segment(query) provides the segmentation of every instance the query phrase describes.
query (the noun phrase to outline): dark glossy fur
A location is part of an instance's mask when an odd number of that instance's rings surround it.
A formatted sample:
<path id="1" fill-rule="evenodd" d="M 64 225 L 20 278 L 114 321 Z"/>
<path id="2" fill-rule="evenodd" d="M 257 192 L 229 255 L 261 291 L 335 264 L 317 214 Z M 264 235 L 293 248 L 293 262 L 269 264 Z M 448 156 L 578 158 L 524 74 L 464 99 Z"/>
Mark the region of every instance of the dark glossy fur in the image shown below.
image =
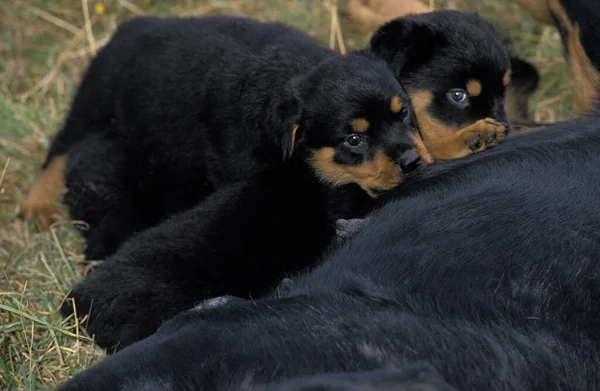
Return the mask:
<path id="1" fill-rule="evenodd" d="M 90 314 L 87 329 L 103 347 L 119 349 L 151 334 L 165 321 L 180 311 L 190 308 L 196 302 L 210 297 L 228 294 L 246 297 L 258 297 L 273 286 L 286 275 L 313 265 L 335 235 L 334 221 L 340 218 L 361 217 L 373 207 L 372 200 L 357 186 L 332 187 L 321 184 L 305 166 L 304 162 L 293 158 L 286 166 L 276 162 L 276 157 L 267 165 L 274 167 L 254 176 L 235 170 L 238 179 L 249 178 L 233 185 L 219 181 L 220 189 L 195 207 L 133 237 L 102 265 L 73 288 L 70 297 L 76 300 L 78 315 Z M 451 13 L 446 16 L 471 23 L 471 30 L 476 34 L 480 19 L 470 14 Z M 177 206 L 176 193 L 171 194 L 167 186 L 157 193 L 150 193 L 152 199 L 163 193 L 175 197 L 170 207 Z M 166 168 L 161 177 L 168 184 L 176 178 L 177 169 L 170 177 L 170 169 Z M 329 80 L 318 80 L 319 87 L 334 91 Z M 82 167 L 81 174 L 90 173 L 87 165 L 72 159 L 74 166 Z M 422 69 L 433 69 L 432 57 L 426 56 Z M 67 301 L 61 312 L 68 317 L 72 312 L 71 303 Z M 131 175 L 130 162 L 120 166 L 123 174 Z M 148 182 L 137 182 L 130 178 L 127 182 L 145 186 Z M 98 148 L 98 142 L 91 140 L 90 149 Z M 146 147 L 148 151 L 157 151 L 158 145 Z M 94 153 L 80 148 L 84 157 Z M 192 170 L 186 172 L 190 180 L 196 173 Z M 108 231 L 101 238 L 111 237 L 114 231 Z M 366 50 L 356 56 L 372 56 Z M 137 213 L 148 208 L 142 202 Z M 163 155 L 152 152 L 152 160 Z M 338 80 L 339 76 L 328 75 L 333 81 Z M 486 36 L 488 30 L 482 29 L 481 35 Z M 190 146 L 196 142 L 190 136 Z M 276 27 L 265 25 L 267 30 Z M 388 147 L 396 144 L 388 142 Z"/>
<path id="2" fill-rule="evenodd" d="M 432 167 L 418 179 L 400 187 L 384 206 L 373 214 L 364 228 L 311 272 L 294 279 L 259 301 L 224 298 L 207 301 L 167 322 L 157 333 L 117 353 L 71 380 L 61 390 L 149 390 L 247 390 L 271 382 L 320 373 L 370 371 L 385 368 L 401 368 L 418 361 L 427 361 L 442 374 L 445 380 L 459 390 L 572 391 L 597 389 L 600 384 L 600 213 L 598 208 L 600 189 L 600 119 L 593 119 L 560 125 L 512 138 L 496 148 L 466 159 Z"/>
<path id="3" fill-rule="evenodd" d="M 139 18 L 123 23 L 109 43 L 92 62 L 82 82 L 64 127 L 53 140 L 48 159 L 68 153 L 66 176 L 67 195 L 65 199 L 73 219 L 88 221 L 86 259 L 103 259 L 115 252 L 121 242 L 133 234 L 192 206 L 217 189 L 247 178 L 269 167 L 284 166 L 284 158 L 308 162 L 301 170 L 320 170 L 310 166 L 311 152 L 327 146 L 336 149 L 335 164 L 356 166 L 369 161 L 377 151 L 384 150 L 386 156 L 401 165 L 414 165 L 415 161 L 405 162 L 403 154 L 411 149 L 408 99 L 393 74 L 382 60 L 367 52 L 338 55 L 301 32 L 278 23 L 262 23 L 244 18 L 213 17 L 192 19 Z M 363 150 L 346 150 L 339 146 L 352 131 L 350 125 L 353 118 L 366 118 L 369 122 L 369 146 Z M 390 113 L 389 102 L 396 95 L 405 106 L 400 113 Z"/>
<path id="4" fill-rule="evenodd" d="M 92 62 L 82 81 L 64 126 L 51 145 L 44 169 L 57 157 L 67 156 L 66 185 L 68 190 L 65 200 L 73 219 L 86 221 L 90 227 L 83 233 L 87 241 L 86 259 L 103 259 L 114 252 L 122 242 L 132 235 L 194 205 L 221 186 L 244 179 L 267 166 L 281 164 L 282 147 L 289 149 L 291 144 L 287 128 L 274 130 L 279 120 L 264 115 L 272 97 L 289 95 L 280 81 L 312 67 L 326 58 L 340 57 L 304 34 L 279 24 L 260 24 L 254 21 L 216 17 L 197 19 L 138 18 L 122 24 L 111 41 Z M 496 85 L 509 67 L 508 58 L 496 34 L 489 24 L 475 14 L 441 11 L 394 21 L 383 27 L 372 41 L 371 48 L 349 56 L 370 58 L 374 54 L 386 60 L 396 78 L 416 92 L 428 89 L 435 99 L 428 105 L 420 105 L 418 114 L 441 122 L 437 127 L 430 124 L 427 129 L 441 128 L 444 144 L 452 146 L 443 156 L 460 157 L 494 144 L 502 135 L 495 127 L 466 134 L 454 140 L 455 130 L 488 117 L 500 122 L 506 121 L 501 105 L 503 90 Z M 335 72 L 322 72 L 312 79 L 312 87 L 328 94 L 328 100 L 314 99 L 305 110 L 310 122 L 311 110 L 331 106 L 331 112 L 348 112 L 342 103 L 357 99 L 342 88 L 352 81 L 343 78 L 349 69 L 343 67 Z M 463 107 L 448 103 L 448 89 L 465 87 L 467 80 L 484 77 L 491 80 L 489 89 L 484 86 L 484 94 Z M 34 200 L 23 204 L 23 215 L 34 216 L 45 209 Z M 365 75 L 356 77 L 371 89 L 382 80 Z M 338 163 L 356 164 L 356 159 L 337 155 Z M 281 114 L 294 107 L 282 98 Z M 312 123 L 325 128 L 331 131 L 332 123 Z M 410 147 L 406 144 L 391 154 L 396 155 Z M 302 146 L 302 135 L 299 131 L 297 148 Z M 423 47 L 414 45 L 417 36 Z M 260 49 L 258 56 L 248 54 Z M 386 71 L 378 70 L 381 79 Z"/>
<path id="5" fill-rule="evenodd" d="M 432 366 L 426 363 L 416 363 L 401 370 L 393 369 L 351 373 L 330 373 L 297 378 L 268 386 L 263 388 L 266 391 L 455 391 L 453 387 L 449 386 Z M 258 390 L 262 387 L 254 387 Z"/>
<path id="6" fill-rule="evenodd" d="M 331 211 L 342 209 L 344 205 L 328 205 L 327 200 L 331 197 L 320 185 L 298 175 L 291 177 L 285 169 L 274 169 L 254 176 L 249 180 L 225 187 L 212 194 L 198 205 L 136 235 L 124 243 L 117 253 L 95 269 L 73 288 L 70 297 L 75 298 L 78 314 L 91 314 L 85 328 L 94 335 L 98 345 L 118 350 L 155 332 L 162 322 L 206 298 L 228 294 L 243 297 L 258 297 L 274 287 L 286 275 L 310 266 L 312 260 L 317 260 L 335 234 L 330 215 Z M 73 312 L 68 300 L 61 310 L 65 317 Z M 367 211 L 354 208 L 351 213 L 363 216 Z"/>

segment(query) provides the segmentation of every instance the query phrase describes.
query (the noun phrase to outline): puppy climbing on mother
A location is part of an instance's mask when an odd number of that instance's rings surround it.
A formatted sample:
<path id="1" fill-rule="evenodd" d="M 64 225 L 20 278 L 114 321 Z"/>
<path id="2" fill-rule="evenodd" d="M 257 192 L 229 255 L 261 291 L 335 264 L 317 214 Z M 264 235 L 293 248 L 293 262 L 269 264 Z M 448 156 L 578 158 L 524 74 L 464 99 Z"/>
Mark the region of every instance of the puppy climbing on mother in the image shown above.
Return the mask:
<path id="1" fill-rule="evenodd" d="M 55 161 L 67 160 L 62 171 L 67 190 L 65 200 L 72 218 L 88 222 L 86 259 L 103 259 L 111 254 L 131 235 L 193 206 L 215 190 L 247 178 L 268 168 L 286 165 L 304 170 L 308 169 L 329 186 L 356 184 L 371 196 L 399 185 L 404 174 L 418 166 L 420 158 L 411 139 L 417 132 L 407 96 L 393 73 L 382 59 L 367 51 L 341 55 L 324 47 L 302 32 L 279 23 L 265 23 L 236 17 L 164 18 L 145 17 L 133 19 L 122 24 L 109 42 L 92 61 L 81 83 L 64 126 L 53 140 L 43 171 L 56 167 Z M 45 188 L 35 185 L 23 208 L 26 215 L 43 215 L 42 202 L 54 197 L 40 197 Z"/>

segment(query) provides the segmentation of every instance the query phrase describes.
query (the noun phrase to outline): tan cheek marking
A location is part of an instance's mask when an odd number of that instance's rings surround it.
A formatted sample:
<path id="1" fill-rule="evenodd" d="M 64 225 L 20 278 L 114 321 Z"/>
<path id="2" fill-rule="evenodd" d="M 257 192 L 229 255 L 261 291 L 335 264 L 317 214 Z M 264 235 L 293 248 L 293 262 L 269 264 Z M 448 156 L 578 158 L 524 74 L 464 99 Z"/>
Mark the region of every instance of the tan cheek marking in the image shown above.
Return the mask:
<path id="1" fill-rule="evenodd" d="M 511 80 L 511 76 L 510 71 L 507 71 L 503 77 L 503 84 L 505 87 L 509 84 Z"/>
<path id="2" fill-rule="evenodd" d="M 467 92 L 468 92 L 470 96 L 476 97 L 480 95 L 482 90 L 482 86 L 480 81 L 475 79 L 472 79 L 467 82 Z"/>
<path id="3" fill-rule="evenodd" d="M 26 219 L 35 221 L 46 228 L 49 225 L 55 220 L 55 216 L 59 211 L 58 203 L 62 200 L 62 196 L 64 189 L 64 179 L 66 164 L 66 156 L 56 156 L 50 163 L 37 177 L 27 196 L 20 206 L 20 215 Z"/>
<path id="4" fill-rule="evenodd" d="M 402 110 L 403 106 L 403 102 L 402 101 L 398 96 L 394 96 L 391 100 L 390 106 L 390 110 L 394 113 L 398 113 Z"/>
<path id="5" fill-rule="evenodd" d="M 493 143 L 504 136 L 506 130 L 504 126 L 496 122 L 492 119 L 483 119 L 461 129 L 454 127 L 447 126 L 440 121 L 434 118 L 429 114 L 428 110 L 433 100 L 433 96 L 430 91 L 422 90 L 408 92 L 414 109 L 419 129 L 420 138 L 423 146 L 429 154 L 429 159 L 435 161 L 449 160 L 463 157 L 486 148 L 486 139 L 494 132 L 498 133 L 498 138 L 494 139 Z M 479 138 L 481 141 L 482 148 L 475 151 L 471 150 L 470 145 L 474 138 Z M 425 162 L 427 158 L 423 148 L 419 149 L 419 143 L 415 142 L 417 150 L 420 154 L 422 158 Z"/>
<path id="6" fill-rule="evenodd" d="M 573 24 L 566 12 L 558 0 L 549 0 L 549 7 L 556 17 L 561 20 L 568 33 L 567 43 L 568 49 L 568 57 L 567 59 L 574 86 L 574 100 L 581 112 L 585 113 L 593 110 L 595 102 L 599 99 L 600 79 L 600 73 L 593 65 L 585 52 L 580 40 L 580 30 L 578 25 Z"/>
<path id="7" fill-rule="evenodd" d="M 334 161 L 335 150 L 330 147 L 325 147 L 320 149 L 314 150 L 311 163 L 319 179 L 328 184 L 334 187 L 352 183 L 356 183 L 372 197 L 376 197 L 374 190 L 388 190 L 393 188 L 399 184 L 402 180 L 400 172 L 393 161 L 386 156 L 383 152 L 379 152 L 370 160 L 356 166 L 339 164 Z"/>
<path id="8" fill-rule="evenodd" d="M 361 133 L 362 133 L 366 132 L 369 128 L 370 124 L 369 123 L 366 119 L 362 118 L 358 118 L 351 121 L 351 126 L 354 132 Z"/>

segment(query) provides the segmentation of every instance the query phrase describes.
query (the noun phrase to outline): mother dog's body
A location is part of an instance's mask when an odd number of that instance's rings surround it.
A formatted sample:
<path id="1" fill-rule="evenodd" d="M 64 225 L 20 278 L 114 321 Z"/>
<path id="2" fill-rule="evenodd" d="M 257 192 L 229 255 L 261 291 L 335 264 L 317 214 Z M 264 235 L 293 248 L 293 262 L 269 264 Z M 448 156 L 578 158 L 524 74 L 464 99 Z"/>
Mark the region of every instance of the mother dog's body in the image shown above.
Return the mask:
<path id="1" fill-rule="evenodd" d="M 147 389 L 192 390 L 224 390 L 259 389 L 266 383 L 315 373 L 402 368 L 416 361 L 429 361 L 452 386 L 467 390 L 591 390 L 600 388 L 600 316 L 598 310 L 600 299 L 600 119 L 591 119 L 557 126 L 508 140 L 494 150 L 429 169 L 427 175 L 400 189 L 393 199 L 373 215 L 365 228 L 311 272 L 280 288 L 272 297 L 257 301 L 223 300 L 217 306 L 205 305 L 180 315 L 165 324 L 156 334 L 131 346 L 77 376 L 60 390 L 138 389 L 143 384 Z"/>

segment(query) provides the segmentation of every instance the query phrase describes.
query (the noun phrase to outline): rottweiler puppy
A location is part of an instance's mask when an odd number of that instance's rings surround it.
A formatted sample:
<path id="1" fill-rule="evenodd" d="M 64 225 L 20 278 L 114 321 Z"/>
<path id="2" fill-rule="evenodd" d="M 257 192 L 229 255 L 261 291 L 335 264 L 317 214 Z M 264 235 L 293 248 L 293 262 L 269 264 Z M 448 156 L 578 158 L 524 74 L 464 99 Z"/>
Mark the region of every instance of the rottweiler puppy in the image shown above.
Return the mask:
<path id="1" fill-rule="evenodd" d="M 510 60 L 499 37 L 490 23 L 473 13 L 445 10 L 420 14 L 413 14 L 388 22 L 375 32 L 370 42 L 371 50 L 387 61 L 407 91 L 416 116 L 420 136 L 432 161 L 440 161 L 463 157 L 497 143 L 509 131 L 504 106 L 504 95 L 510 80 Z"/>
<path id="2" fill-rule="evenodd" d="M 258 298 L 287 274 L 313 265 L 336 234 L 335 220 L 361 217 L 375 205 L 368 194 L 397 185 L 400 181 L 385 179 L 384 156 L 394 157 L 407 172 L 419 161 L 410 144 L 413 140 L 422 155 L 429 159 L 428 141 L 409 128 L 398 130 L 402 136 L 413 136 L 394 148 L 394 142 L 385 141 L 380 147 L 371 139 L 371 126 L 379 126 L 377 116 L 401 116 L 406 127 L 411 121 L 401 113 L 409 107 L 391 97 L 388 103 L 374 108 L 374 114 L 362 112 L 347 114 L 343 107 L 334 106 L 345 124 L 350 123 L 351 138 L 369 136 L 369 145 L 360 145 L 373 160 L 361 166 L 343 166 L 344 159 L 353 159 L 346 145 L 325 147 L 326 137 L 323 132 L 318 146 L 312 145 L 308 135 L 295 137 L 295 152 L 286 166 L 276 162 L 281 156 L 274 157 L 259 174 L 246 176 L 236 162 L 226 164 L 224 168 L 235 166 L 236 183 L 232 185 L 211 178 L 218 188 L 216 192 L 196 206 L 132 237 L 100 267 L 74 287 L 70 296 L 74 299 L 80 315 L 87 315 L 87 328 L 100 345 L 110 350 L 119 349 L 151 334 L 165 321 L 180 311 L 190 308 L 197 301 L 224 294 Z M 447 147 L 457 141 L 453 148 L 461 155 L 479 150 L 487 144 L 480 138 L 497 138 L 502 135 L 474 132 L 467 146 L 460 137 L 448 141 Z M 319 94 L 331 93 L 341 86 L 329 86 L 328 81 L 319 79 L 308 93 L 314 101 Z M 481 19 L 471 14 L 449 13 L 454 17 L 475 29 Z M 269 35 L 269 25 L 263 25 L 265 31 L 261 42 L 282 40 L 285 34 Z M 428 55 L 418 59 L 425 61 L 420 69 L 431 69 L 437 57 Z M 381 173 L 375 185 L 366 175 L 369 169 Z M 360 58 L 373 56 L 374 49 L 351 54 Z M 338 125 L 331 121 L 313 125 L 328 130 Z M 66 317 L 74 312 L 68 301 L 61 310 Z M 250 36 L 241 28 L 240 37 L 261 37 L 261 29 Z M 475 97 L 472 102 L 460 104 L 464 112 L 477 102 Z M 313 121 L 320 105 L 306 114 Z M 410 20 L 406 25 L 418 32 L 415 22 Z M 367 77 L 361 76 L 360 83 L 373 84 Z M 92 153 L 81 148 L 85 159 Z M 210 169 L 217 172 L 222 162 Z M 385 44 L 380 42 L 375 46 L 381 49 Z M 302 53 L 308 51 L 295 44 Z M 383 152 L 378 154 L 376 148 L 383 148 Z M 467 112 L 462 118 L 471 118 Z M 438 106 L 432 102 L 431 110 Z M 445 100 L 452 98 L 442 94 Z M 287 47 L 291 40 L 286 38 Z"/>
<path id="3" fill-rule="evenodd" d="M 419 0 L 398 1 L 394 0 L 350 0 L 342 12 L 354 23 L 366 31 L 371 31 L 375 28 L 380 26 L 393 19 L 411 14 L 426 13 L 431 10 Z M 533 65 L 522 59 L 515 57 L 511 57 L 511 80 L 506 89 L 505 106 L 506 114 L 512 125 L 518 124 L 520 128 L 524 125 L 536 126 L 528 122 L 528 110 L 529 100 L 537 88 L 539 81 L 539 73 Z"/>
<path id="4" fill-rule="evenodd" d="M 401 183 L 404 174 L 418 166 L 420 158 L 411 140 L 418 135 L 406 94 L 385 62 L 369 51 L 340 55 L 324 47 L 302 32 L 278 23 L 263 23 L 245 18 L 221 17 L 166 19 L 147 17 L 125 22 L 90 65 L 82 81 L 64 126 L 52 142 L 44 171 L 23 208 L 24 214 L 45 213 L 42 201 L 57 194 L 44 191 L 46 183 L 59 184 L 64 181 L 68 190 L 65 199 L 72 218 L 88 222 L 86 259 L 104 259 L 132 234 L 193 206 L 216 189 L 245 179 L 267 168 L 287 165 L 292 176 L 296 170 L 309 170 L 327 186 L 335 187 L 354 184 L 372 197 Z"/>
<path id="5" fill-rule="evenodd" d="M 600 85 L 600 47 L 598 43 L 600 36 L 600 31 L 597 27 L 600 23 L 600 2 L 585 0 L 514 0 L 526 9 L 540 22 L 555 25 L 560 33 L 574 88 L 574 101 L 582 114 L 588 114 L 599 109 Z"/>
<path id="6" fill-rule="evenodd" d="M 263 106 L 275 107 L 276 103 L 266 101 L 273 96 L 281 96 L 281 110 L 286 112 L 291 91 L 273 91 L 272 86 L 335 55 L 304 34 L 282 25 L 215 18 L 168 20 L 142 18 L 122 24 L 111 41 L 92 62 L 81 83 L 64 126 L 53 141 L 42 171 L 21 208 L 23 215 L 48 221 L 66 178 L 67 193 L 65 200 L 73 219 L 88 221 L 86 258 L 102 259 L 113 252 L 129 236 L 197 203 L 224 183 L 231 183 L 271 164 L 281 164 L 282 146 L 276 138 L 286 134 L 286 148 L 294 145 L 291 140 L 308 145 L 302 128 L 293 139 L 294 124 L 286 123 L 281 134 L 250 140 L 256 133 L 248 129 L 269 125 L 270 129 L 284 119 L 262 114 Z M 388 62 L 398 80 L 408 86 L 415 102 L 421 131 L 411 135 L 424 162 L 462 157 L 495 144 L 507 130 L 501 101 L 510 65 L 499 38 L 488 23 L 474 14 L 442 11 L 415 18 L 398 19 L 383 27 L 366 50 L 351 54 L 350 59 L 375 54 Z M 358 181 L 370 193 L 393 186 L 400 180 L 380 177 L 380 183 L 370 183 L 365 173 L 401 160 L 408 170 L 418 164 L 417 155 L 405 147 L 384 159 L 369 146 L 369 159 L 348 156 L 348 151 L 321 150 L 314 159 L 319 177 L 333 185 Z M 349 91 L 338 94 L 347 85 L 344 76 L 322 72 L 320 81 L 316 75 L 310 81 L 323 84 L 320 91 L 327 94 L 326 98 L 314 98 L 312 105 L 340 109 Z M 355 112 L 348 122 L 345 135 L 359 142 L 361 130 L 377 128 L 377 124 Z M 409 109 L 400 98 L 392 107 L 403 113 Z M 378 78 L 354 78 L 364 84 L 379 83 Z M 220 37 L 210 35 L 196 36 L 215 29 Z M 339 140 L 329 140 L 330 146 L 339 145 Z M 244 127 L 242 137 L 234 127 Z M 262 73 L 254 75 L 253 63 Z M 320 121 L 315 127 L 333 125 Z M 328 164 L 332 158 L 343 166 Z M 248 53 L 259 49 L 255 59 Z M 354 166 L 353 175 L 343 171 Z M 256 103 L 257 110 L 250 108 L 248 102 Z M 293 122 L 293 106 L 288 117 Z"/>
<path id="7" fill-rule="evenodd" d="M 600 382 L 600 317 L 596 306 L 600 299 L 600 214 L 597 203 L 600 192 L 600 118 L 592 118 L 510 138 L 494 149 L 467 158 L 426 167 L 418 177 L 385 194 L 389 202 L 372 214 L 364 227 L 311 271 L 301 274 L 258 301 L 226 297 L 210 299 L 168 321 L 155 334 L 119 352 L 78 375 L 61 387 L 61 391 L 157 389 L 184 390 L 229 390 L 258 389 L 265 384 L 318 374 L 402 369 L 415 362 L 429 362 L 450 385 L 460 390 L 509 390 L 532 391 L 594 390 Z"/>

